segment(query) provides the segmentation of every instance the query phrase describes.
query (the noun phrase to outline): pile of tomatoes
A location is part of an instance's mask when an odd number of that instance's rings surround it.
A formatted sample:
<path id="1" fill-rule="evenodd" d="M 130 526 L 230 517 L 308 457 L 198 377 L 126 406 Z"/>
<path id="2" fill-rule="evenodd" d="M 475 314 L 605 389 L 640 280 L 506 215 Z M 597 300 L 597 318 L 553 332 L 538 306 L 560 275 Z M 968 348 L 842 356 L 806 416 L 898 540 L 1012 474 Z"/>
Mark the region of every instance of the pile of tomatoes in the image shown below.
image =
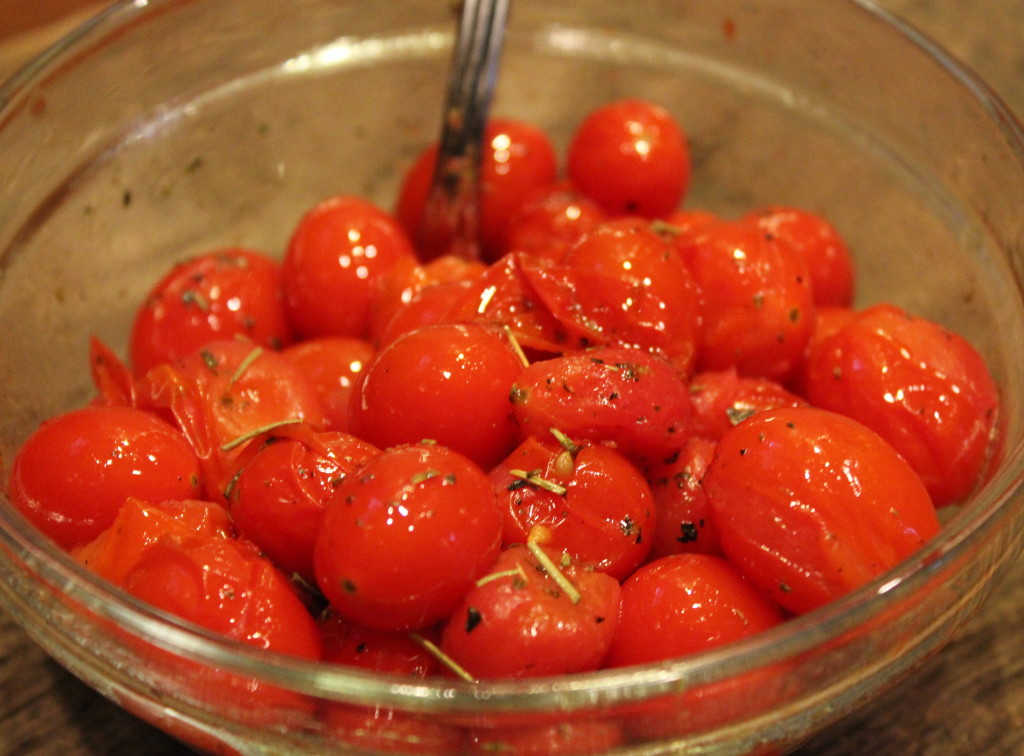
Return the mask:
<path id="1" fill-rule="evenodd" d="M 905 559 L 939 530 L 938 508 L 962 501 L 982 482 L 996 443 L 997 389 L 980 355 L 960 336 L 890 304 L 854 309 L 854 267 L 847 244 L 825 218 L 806 209 L 771 205 L 731 219 L 683 207 L 692 175 L 687 137 L 669 112 L 647 101 L 623 100 L 598 108 L 577 126 L 562 169 L 548 136 L 527 122 L 498 118 L 490 124 L 483 170 L 480 256 L 472 260 L 426 244 L 420 228 L 437 146 L 410 166 L 393 214 L 349 195 L 326 199 L 298 220 L 282 260 L 256 249 L 220 248 L 174 267 L 139 305 L 125 363 L 99 341 L 91 344 L 95 402 L 43 423 L 14 460 L 7 493 L 31 521 L 84 564 L 136 596 L 234 639 L 286 654 L 405 675 L 455 675 L 474 680 L 574 673 L 672 658 L 743 638 L 830 602 Z"/>

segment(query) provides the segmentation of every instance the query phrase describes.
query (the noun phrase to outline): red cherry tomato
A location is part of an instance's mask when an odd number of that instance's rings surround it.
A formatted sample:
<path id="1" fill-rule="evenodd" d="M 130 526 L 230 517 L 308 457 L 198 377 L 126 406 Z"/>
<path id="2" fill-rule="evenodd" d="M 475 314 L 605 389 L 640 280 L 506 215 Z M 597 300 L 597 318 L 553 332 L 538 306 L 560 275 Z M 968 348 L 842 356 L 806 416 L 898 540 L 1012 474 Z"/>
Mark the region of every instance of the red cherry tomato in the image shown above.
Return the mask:
<path id="1" fill-rule="evenodd" d="M 300 342 L 281 351 L 282 356 L 291 363 L 305 376 L 316 392 L 323 412 L 325 430 L 346 431 L 348 424 L 348 410 L 351 396 L 366 367 L 370 362 L 376 351 L 366 340 L 341 337 L 321 337 Z"/>
<path id="2" fill-rule="evenodd" d="M 504 457 L 516 443 L 516 429 L 510 415 L 508 393 L 512 383 L 522 372 L 522 364 L 504 336 L 494 329 L 474 324 L 432 326 L 404 335 L 378 353 L 368 367 L 358 391 L 353 395 L 350 413 L 350 431 L 380 448 L 429 439 L 451 448 L 469 457 L 482 467 L 488 468 Z"/>
<path id="3" fill-rule="evenodd" d="M 506 248 L 510 220 L 525 201 L 554 183 L 557 173 L 557 161 L 553 145 L 542 130 L 524 121 L 498 117 L 490 120 L 486 128 L 480 168 L 481 200 L 479 232 L 483 258 L 491 262 L 501 256 Z M 439 247 L 422 238 L 422 217 L 437 158 L 438 145 L 434 144 L 422 152 L 405 176 L 396 207 L 396 215 L 410 236 L 417 240 L 420 253 L 425 260 L 449 251 L 445 245 Z"/>
<path id="4" fill-rule="evenodd" d="M 619 667 L 668 659 L 695 653 L 746 638 L 780 624 L 783 618 L 779 609 L 769 601 L 727 561 L 719 557 L 699 554 L 680 554 L 661 558 L 642 567 L 622 584 L 622 611 L 618 627 L 605 662 L 607 667 Z"/>
<path id="5" fill-rule="evenodd" d="M 884 437 L 911 465 L 922 478 L 937 507 L 964 500 L 978 484 L 989 457 L 995 432 L 999 400 L 997 387 L 982 357 L 966 340 L 931 321 L 910 315 L 892 305 L 879 305 L 861 312 L 835 333 L 819 342 L 810 358 L 805 377 L 808 399 L 814 404 L 857 419 Z"/>
<path id="6" fill-rule="evenodd" d="M 44 422 L 21 446 L 13 461 L 7 488 L 12 504 L 41 531 L 67 550 L 96 538 L 113 523 L 119 511 L 129 497 L 155 502 L 199 498 L 202 490 L 202 475 L 196 453 L 179 431 L 153 414 L 129 407 L 113 406 L 96 406 L 71 411 Z"/>
<path id="7" fill-rule="evenodd" d="M 568 553 L 579 564 L 607 573 L 621 580 L 643 562 L 650 548 L 655 524 L 654 504 L 649 486 L 640 471 L 617 451 L 607 446 L 586 442 L 571 445 L 571 451 L 557 441 L 530 437 L 490 473 L 496 499 L 504 505 L 505 521 L 503 540 L 505 544 L 525 543 L 538 526 L 544 529 L 546 547 Z"/>
<path id="8" fill-rule="evenodd" d="M 766 378 L 740 376 L 734 368 L 700 373 L 692 378 L 690 383 L 693 414 L 690 429 L 693 434 L 716 440 L 732 427 L 758 412 L 779 407 L 803 406 L 808 403 L 776 382 Z"/>
<path id="9" fill-rule="evenodd" d="M 439 673 L 439 663 L 436 657 L 407 633 L 380 630 L 355 624 L 345 619 L 335 612 L 329 610 L 318 620 L 324 644 L 323 661 L 384 674 L 422 679 Z"/>
<path id="10" fill-rule="evenodd" d="M 643 350 L 609 347 L 571 354 L 531 364 L 515 382 L 510 395 L 515 419 L 524 435 L 546 436 L 550 428 L 555 428 L 571 438 L 612 442 L 631 459 L 661 459 L 671 454 L 684 444 L 691 409 L 688 386 L 668 363 Z"/>
<path id="11" fill-rule="evenodd" d="M 700 553 L 722 555 L 717 536 L 711 522 L 706 497 L 700 481 L 714 453 L 717 443 L 707 438 L 692 436 L 678 452 L 663 460 L 656 462 L 648 469 L 647 474 L 655 504 L 656 519 L 651 539 L 650 559 L 681 553 Z"/>
<path id="12" fill-rule="evenodd" d="M 595 110 L 578 126 L 569 146 L 567 171 L 572 184 L 585 195 L 593 199 L 609 215 L 639 215 L 650 218 L 666 216 L 678 207 L 689 187 L 691 169 L 689 147 L 684 131 L 671 114 L 663 108 L 647 101 L 628 99 L 607 104 Z"/>
<path id="13" fill-rule="evenodd" d="M 921 547 L 940 528 L 937 516 L 924 484 L 904 459 L 876 433 L 854 420 L 822 409 L 805 407 L 770 410 L 755 415 L 725 433 L 703 480 L 714 527 L 725 555 L 753 582 L 787 610 L 799 614 L 815 609 L 874 579 Z"/>
<path id="14" fill-rule="evenodd" d="M 438 444 L 396 446 L 369 460 L 340 484 L 328 505 L 314 552 L 314 565 L 318 585 L 338 613 L 354 622 L 385 630 L 410 630 L 424 627 L 449 615 L 475 580 L 493 563 L 500 548 L 502 520 L 486 475 L 467 458 Z"/>
<path id="15" fill-rule="evenodd" d="M 462 304 L 473 285 L 473 281 L 447 281 L 417 289 L 412 295 L 408 302 L 403 305 L 380 331 L 377 342 L 382 348 L 406 334 L 429 326 L 451 323 L 451 312 Z"/>
<path id="16" fill-rule="evenodd" d="M 290 238 L 282 266 L 282 288 L 287 314 L 297 334 L 305 338 L 320 336 L 340 336 L 365 339 L 368 333 L 372 303 L 383 278 L 391 267 L 402 262 L 414 260 L 414 252 L 410 241 L 393 218 L 367 201 L 356 197 L 338 196 L 323 201 L 304 214 Z"/>
<path id="17" fill-rule="evenodd" d="M 695 233 L 678 237 L 676 245 L 696 279 L 703 295 L 697 369 L 703 371 L 736 367 L 740 373 L 783 381 L 799 366 L 813 327 L 814 309 L 809 274 L 803 256 L 787 243 L 749 224 L 725 221 L 701 227 Z"/>
<path id="18" fill-rule="evenodd" d="M 507 252 L 523 252 L 557 262 L 572 244 L 606 220 L 604 212 L 592 201 L 568 186 L 559 185 L 523 203 L 510 225 Z"/>
<path id="19" fill-rule="evenodd" d="M 240 534 L 254 543 L 287 574 L 296 573 L 310 583 L 315 581 L 312 554 L 327 503 L 342 480 L 358 466 L 379 452 L 375 447 L 353 436 L 338 432 L 309 433 L 305 438 L 269 437 L 255 441 L 236 463 L 239 469 L 230 482 L 227 498 L 231 516 Z"/>
<path id="20" fill-rule="evenodd" d="M 572 595 L 524 544 L 517 544 L 504 550 L 491 569 L 466 595 L 442 632 L 441 649 L 474 679 L 538 677 L 594 670 L 600 666 L 612 641 L 619 615 L 620 586 L 612 576 L 564 563 L 558 551 L 545 552 L 560 574 L 576 593 Z"/>
<path id="21" fill-rule="evenodd" d="M 815 304 L 819 306 L 849 307 L 853 302 L 855 274 L 852 256 L 844 240 L 836 228 L 822 216 L 800 208 L 787 206 L 770 206 L 755 210 L 744 216 L 744 220 L 787 242 L 803 255 L 808 267 Z"/>
<path id="22" fill-rule="evenodd" d="M 130 339 L 130 359 L 135 373 L 140 376 L 157 364 L 174 361 L 212 341 L 242 336 L 254 343 L 270 348 L 279 348 L 291 342 L 292 336 L 281 297 L 280 265 L 262 253 L 242 248 L 225 248 L 203 254 L 177 266 L 161 279 L 150 292 L 135 316 Z"/>
<path id="23" fill-rule="evenodd" d="M 89 346 L 89 361 L 91 378 L 97 394 L 92 403 L 97 404 L 117 406 L 137 406 L 138 397 L 135 378 L 129 369 L 110 347 L 95 337 L 90 337 Z"/>
<path id="24" fill-rule="evenodd" d="M 220 503 L 231 472 L 231 463 L 250 439 L 279 426 L 305 423 L 316 429 L 323 428 L 323 415 L 315 390 L 302 373 L 280 354 L 240 341 L 213 342 L 172 365 L 160 365 L 148 372 L 140 384 L 140 397 L 144 405 L 167 414 L 181 429 L 196 451 L 204 471 L 206 496 Z"/>

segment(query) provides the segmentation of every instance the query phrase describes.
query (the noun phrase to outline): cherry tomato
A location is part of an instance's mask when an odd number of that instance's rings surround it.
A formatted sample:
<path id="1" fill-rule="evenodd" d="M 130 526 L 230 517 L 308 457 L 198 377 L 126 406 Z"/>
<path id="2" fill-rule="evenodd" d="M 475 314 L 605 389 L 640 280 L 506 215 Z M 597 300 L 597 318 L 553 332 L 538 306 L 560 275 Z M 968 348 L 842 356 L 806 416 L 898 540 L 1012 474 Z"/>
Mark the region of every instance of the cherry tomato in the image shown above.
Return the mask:
<path id="1" fill-rule="evenodd" d="M 804 406 L 808 403 L 776 382 L 766 378 L 740 376 L 734 367 L 724 370 L 699 373 L 692 378 L 690 383 L 693 412 L 690 428 L 693 434 L 716 440 L 733 426 L 760 411 L 782 407 Z"/>
<path id="2" fill-rule="evenodd" d="M 523 252 L 557 262 L 572 244 L 606 220 L 606 216 L 596 203 L 577 192 L 571 186 L 557 185 L 549 190 L 525 202 L 519 209 L 510 225 L 506 252 Z"/>
<path id="3" fill-rule="evenodd" d="M 553 438 L 531 438 L 525 441 L 505 460 L 491 471 L 490 476 L 496 499 L 504 505 L 505 521 L 503 540 L 505 544 L 525 543 L 538 526 L 543 527 L 545 547 L 566 552 L 579 564 L 607 573 L 621 580 L 643 562 L 650 548 L 655 522 L 653 497 L 646 480 L 637 468 L 617 451 L 607 446 L 588 442 L 563 444 Z"/>
<path id="4" fill-rule="evenodd" d="M 89 343 L 89 361 L 91 378 L 97 394 L 92 403 L 97 404 L 117 406 L 137 406 L 137 391 L 134 377 L 129 369 L 110 347 L 95 337 L 91 337 Z"/>
<path id="5" fill-rule="evenodd" d="M 575 353 L 531 364 L 514 383 L 510 395 L 515 419 L 524 435 L 544 436 L 554 427 L 571 438 L 612 442 L 631 459 L 661 459 L 671 454 L 684 444 L 691 408 L 688 386 L 668 363 L 643 350 L 609 347 Z"/>
<path id="6" fill-rule="evenodd" d="M 526 200 L 554 183 L 557 173 L 557 160 L 553 146 L 545 133 L 535 126 L 520 120 L 497 117 L 491 119 L 486 127 L 480 167 L 481 205 L 479 221 L 479 231 L 483 260 L 492 261 L 501 256 L 506 248 L 510 220 Z M 410 236 L 416 240 L 421 257 L 429 259 L 448 252 L 448 245 L 423 239 L 422 217 L 437 158 L 438 147 L 436 143 L 422 152 L 406 174 L 397 202 L 396 215 Z"/>
<path id="7" fill-rule="evenodd" d="M 367 201 L 356 197 L 336 196 L 323 201 L 302 216 L 289 241 L 281 271 L 285 308 L 294 329 L 300 337 L 337 336 L 365 339 L 368 333 L 372 303 L 387 271 L 397 264 L 414 260 L 413 247 L 395 219 Z"/>
<path id="8" fill-rule="evenodd" d="M 650 218 L 666 216 L 678 207 L 689 187 L 691 168 L 688 141 L 681 127 L 672 115 L 662 107 L 642 100 L 628 99 L 605 104 L 589 114 L 577 128 L 569 145 L 567 171 L 572 184 L 586 196 L 590 197 L 609 215 L 639 215 Z"/>
<path id="9" fill-rule="evenodd" d="M 70 411 L 45 421 L 25 442 L 14 457 L 7 488 L 12 504 L 42 532 L 67 550 L 96 538 L 113 523 L 119 511 L 129 497 L 155 502 L 199 498 L 202 487 L 202 475 L 196 453 L 179 431 L 153 414 L 129 407 L 113 406 L 95 406 Z"/>
<path id="10" fill-rule="evenodd" d="M 728 431 L 719 442 L 716 453 L 704 476 L 704 489 L 722 550 L 747 578 L 789 611 L 800 614 L 815 609 L 874 579 L 921 547 L 940 528 L 937 516 L 925 486 L 907 462 L 877 434 L 855 420 L 822 409 L 803 407 L 762 411 Z"/>
<path id="11" fill-rule="evenodd" d="M 622 584 L 622 614 L 605 663 L 609 668 L 652 662 L 692 654 L 746 638 L 780 624 L 783 619 L 782 611 L 769 601 L 726 560 L 716 556 L 697 554 L 680 554 L 661 558 L 641 567 Z"/>
<path id="12" fill-rule="evenodd" d="M 800 252 L 807 263 L 815 304 L 819 306 L 849 307 L 853 302 L 855 273 L 852 256 L 845 241 L 836 228 L 825 218 L 802 208 L 787 206 L 768 206 L 753 211 L 744 216 L 744 220 L 785 241 Z"/>
<path id="13" fill-rule="evenodd" d="M 406 304 L 402 306 L 379 332 L 377 342 L 381 347 L 386 346 L 406 334 L 433 325 L 446 324 L 452 322 L 452 311 L 463 303 L 473 285 L 473 281 L 447 281 L 417 289 Z"/>
<path id="14" fill-rule="evenodd" d="M 255 647 L 310 660 L 320 660 L 322 646 L 317 626 L 287 579 L 252 547 L 242 542 L 223 538 L 194 535 L 187 538 L 161 540 L 151 545 L 124 578 L 124 587 L 129 593 L 153 605 L 214 632 Z"/>
<path id="15" fill-rule="evenodd" d="M 323 427 L 323 415 L 315 390 L 300 372 L 280 354 L 240 341 L 213 342 L 172 365 L 159 365 L 148 373 L 141 382 L 140 395 L 145 406 L 167 414 L 178 426 L 195 449 L 204 472 L 206 494 L 211 500 L 222 501 L 232 462 L 250 439 L 276 427 L 304 423 L 318 429 Z"/>
<path id="16" fill-rule="evenodd" d="M 978 484 L 989 457 L 995 431 L 999 400 L 997 387 L 982 357 L 966 340 L 931 321 L 910 315 L 893 305 L 878 305 L 861 312 L 833 335 L 822 340 L 811 355 L 806 374 L 806 392 L 811 403 L 857 419 L 884 437 L 911 465 L 922 478 L 937 507 L 964 500 Z"/>
<path id="17" fill-rule="evenodd" d="M 329 502 L 314 550 L 314 565 L 318 585 L 338 613 L 354 622 L 384 630 L 411 630 L 424 627 L 449 615 L 475 580 L 494 562 L 501 545 L 502 518 L 486 475 L 467 458 L 438 444 L 396 446 L 374 457 L 344 479 Z"/>
<path id="18" fill-rule="evenodd" d="M 725 221 L 701 227 L 694 233 L 677 238 L 677 245 L 702 290 L 701 326 L 697 366 L 698 371 L 720 370 L 735 366 L 742 375 L 760 376 L 783 382 L 799 367 L 813 327 L 814 309 L 809 274 L 803 256 L 786 242 L 750 224 Z"/>
<path id="19" fill-rule="evenodd" d="M 436 657 L 407 633 L 381 630 L 358 625 L 345 619 L 335 612 L 329 610 L 320 618 L 319 623 L 324 644 L 323 661 L 384 674 L 422 679 L 439 673 L 439 663 Z"/>
<path id="20" fill-rule="evenodd" d="M 466 455 L 482 467 L 488 468 L 507 455 L 516 442 L 516 429 L 511 417 L 508 395 L 512 383 L 524 368 L 503 334 L 493 329 L 475 324 L 445 325 L 427 327 L 404 335 L 380 351 L 368 367 L 358 391 L 353 395 L 350 410 L 350 431 L 380 448 L 430 439 Z"/>
<path id="21" fill-rule="evenodd" d="M 165 538 L 182 538 L 194 535 L 228 538 L 233 537 L 234 529 L 226 511 L 217 504 L 196 500 L 171 501 L 151 503 L 129 496 L 112 524 L 94 539 L 71 551 L 73 557 L 96 574 L 120 586 L 125 577 L 149 547 Z"/>
<path id="22" fill-rule="evenodd" d="M 442 632 L 441 649 L 474 679 L 537 677 L 594 670 L 599 667 L 609 648 L 618 622 L 620 594 L 619 582 L 610 576 L 565 563 L 558 551 L 544 552 L 548 558 L 547 565 L 553 565 L 575 594 L 551 574 L 551 569 L 522 543 L 505 549 L 491 568 L 466 595 Z"/>
<path id="23" fill-rule="evenodd" d="M 315 581 L 312 554 L 327 503 L 340 483 L 359 465 L 380 452 L 375 447 L 349 434 L 337 432 L 309 433 L 306 438 L 270 437 L 254 442 L 236 463 L 238 470 L 229 484 L 228 505 L 231 516 L 240 534 L 257 545 L 278 566 L 288 574 L 296 573 L 311 584 Z"/>
<path id="24" fill-rule="evenodd" d="M 280 354 L 303 374 L 316 392 L 323 414 L 325 430 L 347 431 L 350 397 L 376 350 L 366 340 L 340 337 L 321 337 L 302 341 L 283 350 Z"/>
<path id="25" fill-rule="evenodd" d="M 705 471 L 713 456 L 717 444 L 709 439 L 692 435 L 677 453 L 651 465 L 647 472 L 655 505 L 656 518 L 651 540 L 649 559 L 680 553 L 700 553 L 722 555 L 718 539 L 711 521 L 706 498 L 701 482 Z"/>

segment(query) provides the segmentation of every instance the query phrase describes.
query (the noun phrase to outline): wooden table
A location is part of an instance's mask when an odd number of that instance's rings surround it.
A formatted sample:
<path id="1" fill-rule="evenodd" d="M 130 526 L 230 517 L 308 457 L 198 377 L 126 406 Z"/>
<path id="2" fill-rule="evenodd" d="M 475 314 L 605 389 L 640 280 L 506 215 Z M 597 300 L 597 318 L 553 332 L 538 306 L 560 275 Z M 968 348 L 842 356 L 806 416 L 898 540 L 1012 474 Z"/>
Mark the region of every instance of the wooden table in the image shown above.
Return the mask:
<path id="1" fill-rule="evenodd" d="M 959 637 L 910 679 L 864 709 L 829 729 L 800 750 L 800 756 L 1009 756 L 1024 753 L 1024 564 L 1021 560 Z M 7 616 L 0 614 L 0 756 L 95 756 L 112 755 L 179 756 L 190 752 L 92 692 L 47 658 Z M 930 35 L 987 80 L 1019 115 L 1024 116 L 1024 0 L 878 0 L 880 4 Z M 0 78 L 89 11 L 93 0 L 0 0 Z"/>

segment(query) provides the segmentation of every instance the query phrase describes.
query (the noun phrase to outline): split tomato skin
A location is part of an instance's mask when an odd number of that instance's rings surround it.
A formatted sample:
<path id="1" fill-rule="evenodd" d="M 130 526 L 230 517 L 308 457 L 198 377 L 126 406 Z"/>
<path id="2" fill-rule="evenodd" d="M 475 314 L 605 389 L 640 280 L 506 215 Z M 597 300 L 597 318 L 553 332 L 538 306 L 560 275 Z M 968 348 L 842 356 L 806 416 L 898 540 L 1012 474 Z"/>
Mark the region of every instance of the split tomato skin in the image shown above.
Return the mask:
<path id="1" fill-rule="evenodd" d="M 962 337 L 925 318 L 913 316 L 892 305 L 877 305 L 853 315 L 830 336 L 823 337 L 810 354 L 804 378 L 807 397 L 814 404 L 857 419 L 886 439 L 911 465 L 921 477 L 937 507 L 965 500 L 980 482 L 989 459 L 996 430 L 999 400 L 997 387 L 981 355 Z"/>
<path id="2" fill-rule="evenodd" d="M 743 639 L 776 626 L 783 621 L 783 613 L 740 574 L 727 560 L 716 556 L 696 554 L 678 554 L 652 561 L 635 572 L 622 584 L 622 611 L 617 631 L 605 662 L 606 667 L 620 667 L 663 660 L 695 653 Z"/>
<path id="3" fill-rule="evenodd" d="M 81 545 L 95 538 L 113 523 L 128 497 L 157 502 L 201 498 L 203 475 L 197 455 L 184 436 L 175 428 L 152 413 L 124 406 L 93 406 L 70 411 L 45 421 L 21 446 L 13 461 L 7 488 L 12 504 L 42 532 L 66 550 Z"/>
<path id="4" fill-rule="evenodd" d="M 773 409 L 753 416 L 724 434 L 702 480 L 712 519 L 724 554 L 746 577 L 787 610 L 799 615 L 824 605 L 865 584 L 914 553 L 939 531 L 938 517 L 924 484 L 906 461 L 876 433 L 855 420 L 817 407 Z"/>
<path id="5" fill-rule="evenodd" d="M 594 200 L 610 216 L 637 215 L 650 218 L 663 217 L 675 210 L 688 191 L 691 173 L 689 144 L 683 129 L 667 110 L 650 102 L 634 99 L 625 99 L 606 104 L 592 111 L 578 126 L 570 142 L 567 157 L 567 170 L 570 181 L 580 192 Z"/>
<path id="6" fill-rule="evenodd" d="M 416 630 L 448 616 L 474 582 L 494 561 L 501 547 L 502 518 L 485 473 L 466 457 L 436 443 L 395 446 L 376 456 L 345 478 L 328 504 L 314 550 L 314 567 L 318 586 L 337 612 L 354 622 L 382 630 Z"/>
<path id="7" fill-rule="evenodd" d="M 717 440 L 732 427 L 760 411 L 782 407 L 807 406 L 807 401 L 775 381 L 766 378 L 739 375 L 734 367 L 719 371 L 706 371 L 693 376 L 690 383 L 693 408 L 691 431 L 694 435 Z"/>
<path id="8" fill-rule="evenodd" d="M 659 459 L 671 454 L 683 444 L 691 411 L 688 386 L 671 365 L 642 349 L 607 347 L 569 354 L 531 364 L 514 383 L 510 395 L 515 419 L 524 435 L 544 436 L 554 427 L 573 439 L 613 442 L 620 451 L 633 460 Z"/>
<path id="9" fill-rule="evenodd" d="M 465 455 L 485 469 L 501 460 L 516 443 L 516 431 L 508 401 L 509 388 L 522 372 L 524 367 L 503 333 L 490 327 L 467 323 L 463 324 L 438 324 L 407 333 L 380 351 L 367 367 L 362 381 L 350 400 L 349 431 L 381 448 L 430 439 Z"/>
<path id="10" fill-rule="evenodd" d="M 706 437 L 690 436 L 680 450 L 667 458 L 654 463 L 646 470 L 656 511 L 655 526 L 651 535 L 650 560 L 678 553 L 700 553 L 721 555 L 721 550 L 711 518 L 701 480 L 715 452 L 716 442 Z"/>
<path id="11" fill-rule="evenodd" d="M 175 267 L 155 285 L 136 314 L 130 335 L 129 356 L 136 375 L 141 375 L 156 365 L 174 361 L 212 341 L 240 336 L 264 347 L 278 349 L 292 342 L 292 334 L 282 299 L 280 264 L 261 252 L 244 248 L 230 247 L 202 254 Z"/>
<path id="12" fill-rule="evenodd" d="M 537 528 L 543 529 L 545 547 L 569 554 L 577 564 L 623 579 L 644 561 L 650 549 L 656 520 L 653 497 L 646 480 L 636 466 L 612 447 L 583 441 L 570 451 L 554 440 L 530 437 L 489 473 L 492 487 L 505 515 L 503 540 L 505 544 L 526 543 Z"/>
<path id="13" fill-rule="evenodd" d="M 362 339 L 368 338 L 372 304 L 384 277 L 390 268 L 403 262 L 415 262 L 415 253 L 411 242 L 393 217 L 364 199 L 348 196 L 335 196 L 322 201 L 302 217 L 290 237 L 282 264 L 282 290 L 287 314 L 297 337 L 339 336 Z"/>
<path id="14" fill-rule="evenodd" d="M 503 551 L 491 568 L 465 596 L 442 632 L 441 649 L 475 679 L 539 677 L 595 670 L 600 666 L 612 641 L 619 617 L 620 589 L 618 581 L 608 575 L 565 564 L 555 549 L 547 554 L 581 596 L 577 602 L 555 582 L 525 544 L 515 544 Z"/>

